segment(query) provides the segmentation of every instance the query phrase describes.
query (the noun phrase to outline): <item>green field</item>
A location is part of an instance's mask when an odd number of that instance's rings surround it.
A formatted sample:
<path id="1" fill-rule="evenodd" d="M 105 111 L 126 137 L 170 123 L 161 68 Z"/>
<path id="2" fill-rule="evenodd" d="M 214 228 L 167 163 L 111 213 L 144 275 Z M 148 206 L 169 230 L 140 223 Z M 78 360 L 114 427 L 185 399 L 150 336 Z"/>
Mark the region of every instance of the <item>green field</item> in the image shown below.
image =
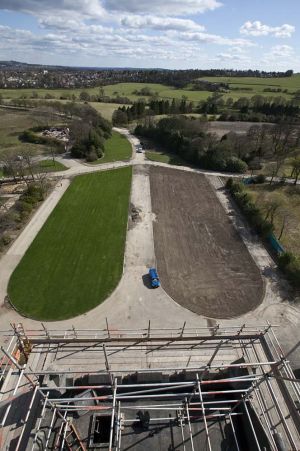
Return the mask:
<path id="1" fill-rule="evenodd" d="M 130 143 L 127 138 L 123 135 L 115 131 L 112 131 L 112 136 L 105 143 L 105 151 L 103 157 L 93 162 L 92 164 L 100 164 L 117 161 L 126 161 L 131 159 L 132 153 L 132 148 Z"/>
<path id="2" fill-rule="evenodd" d="M 113 112 L 120 107 L 124 106 L 123 104 L 121 105 L 122 104 L 111 103 L 89 102 L 92 107 L 97 111 L 106 119 L 110 121 L 111 121 Z"/>
<path id="3" fill-rule="evenodd" d="M 102 172 L 76 177 L 33 242 L 13 274 L 9 282 L 8 293 L 11 301 L 20 312 L 27 316 L 40 320 L 62 320 L 84 313 L 97 306 L 108 297 L 117 285 L 122 275 L 132 171 L 131 167 Z"/>
<path id="4" fill-rule="evenodd" d="M 25 112 L 0 109 L 0 152 L 9 149 L 17 153 L 23 149 L 33 150 L 36 154 L 49 153 L 47 146 L 38 144 L 24 143 L 19 140 L 19 136 L 23 131 L 41 124 L 41 118 L 38 112 Z M 48 117 L 47 121 L 50 125 L 52 120 Z"/>
<path id="5" fill-rule="evenodd" d="M 228 83 L 231 88 L 238 88 L 241 90 L 228 92 L 224 97 L 226 98 L 230 97 L 234 98 L 245 97 L 250 97 L 255 95 L 274 96 L 284 96 L 282 97 L 290 98 L 295 91 L 300 90 L 300 74 L 296 74 L 291 77 L 273 78 L 240 77 L 204 77 L 203 80 L 214 82 L 221 82 Z M 275 88 L 288 89 L 289 93 L 278 92 L 280 93 L 268 92 L 264 92 L 264 88 Z M 243 90 L 251 87 L 252 91 Z"/>
<path id="6" fill-rule="evenodd" d="M 231 87 L 241 89 L 237 91 L 234 91 L 224 94 L 224 98 L 232 97 L 234 99 L 244 96 L 250 97 L 258 94 L 266 96 L 285 96 L 290 99 L 293 93 L 300 88 L 300 73 L 291 77 L 275 78 L 236 77 L 203 77 L 204 80 L 215 82 L 224 82 L 229 83 Z M 179 89 L 161 84 L 149 83 L 118 83 L 116 84 L 104 86 L 104 94 L 113 97 L 120 96 L 127 97 L 132 101 L 141 98 L 133 92 L 144 87 L 148 87 L 161 98 L 171 99 L 175 98 L 180 99 L 185 95 L 188 100 L 196 102 L 207 99 L 213 93 L 206 91 L 193 91 L 189 85 L 183 89 Z M 85 91 L 92 95 L 99 95 L 99 87 L 94 88 L 70 89 L 0 89 L 0 94 L 4 99 L 14 98 L 18 98 L 22 96 L 31 97 L 33 92 L 36 92 L 40 98 L 43 98 L 48 92 L 57 99 L 68 96 L 71 101 L 73 95 L 79 97 L 80 92 Z M 94 107 L 102 113 L 104 117 L 110 118 L 114 107 L 109 103 L 103 104 L 96 102 L 91 102 Z M 263 88 L 276 88 L 289 89 L 288 93 L 281 93 L 263 92 Z M 246 88 L 252 88 L 252 91 L 242 91 Z"/>
<path id="7" fill-rule="evenodd" d="M 157 92 L 159 97 L 163 98 L 174 99 L 172 98 L 180 99 L 185 96 L 192 101 L 198 101 L 206 99 L 212 93 L 200 91 L 192 91 L 188 89 L 178 89 L 160 84 L 142 83 L 120 83 L 116 84 L 104 86 L 104 94 L 113 97 L 120 96 L 127 97 L 132 101 L 139 99 L 141 96 L 132 93 L 136 90 L 140 90 L 144 87 L 149 87 L 153 92 Z M 0 89 L 0 94 L 5 99 L 12 99 L 24 96 L 28 98 L 31 98 L 33 92 L 37 93 L 40 98 L 42 98 L 48 93 L 58 99 L 61 97 L 69 96 L 71 101 L 72 95 L 78 97 L 82 91 L 86 91 L 91 95 L 95 95 L 99 94 L 99 88 L 65 89 Z M 91 102 L 93 106 L 98 105 L 98 102 Z"/>

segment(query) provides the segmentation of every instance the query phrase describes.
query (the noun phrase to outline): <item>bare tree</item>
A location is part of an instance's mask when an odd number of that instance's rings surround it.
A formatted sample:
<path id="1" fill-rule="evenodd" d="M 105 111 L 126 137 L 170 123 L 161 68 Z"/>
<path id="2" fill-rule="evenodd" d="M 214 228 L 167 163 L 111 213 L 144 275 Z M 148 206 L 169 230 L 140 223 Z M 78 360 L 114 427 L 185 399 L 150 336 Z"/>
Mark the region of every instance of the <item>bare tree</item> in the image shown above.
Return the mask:
<path id="1" fill-rule="evenodd" d="M 264 209 L 266 212 L 265 221 L 269 220 L 272 225 L 274 224 L 275 217 L 279 210 L 282 206 L 284 202 L 283 196 L 279 193 L 274 193 L 274 194 L 270 199 L 266 198 L 265 201 L 265 205 Z"/>
<path id="2" fill-rule="evenodd" d="M 287 156 L 296 149 L 299 143 L 299 130 L 293 126 L 285 123 L 281 123 L 276 125 L 270 129 L 270 136 L 272 152 L 275 159 L 275 163 L 274 170 L 271 177 L 270 184 L 273 182 L 274 177 L 276 177 Z"/>
<path id="3" fill-rule="evenodd" d="M 282 218 L 282 222 L 280 231 L 277 239 L 280 241 L 283 235 L 287 230 L 291 224 L 292 224 L 294 219 L 291 213 L 287 208 L 284 207 L 280 209 L 280 211 Z"/>
<path id="4" fill-rule="evenodd" d="M 264 124 L 262 125 L 254 125 L 248 130 L 247 135 L 253 156 L 260 159 L 266 154 L 269 148 L 269 139 L 268 139 L 272 126 Z"/>
<path id="5" fill-rule="evenodd" d="M 18 173 L 18 157 L 17 153 L 15 149 L 7 149 L 0 153 L 0 161 L 3 165 L 6 174 L 9 176 L 13 177 L 13 178 L 15 182 L 17 181 Z"/>
<path id="6" fill-rule="evenodd" d="M 300 157 L 297 157 L 293 159 L 292 164 L 292 168 L 291 177 L 294 177 L 294 184 L 296 185 L 298 181 L 298 179 L 300 175 Z"/>

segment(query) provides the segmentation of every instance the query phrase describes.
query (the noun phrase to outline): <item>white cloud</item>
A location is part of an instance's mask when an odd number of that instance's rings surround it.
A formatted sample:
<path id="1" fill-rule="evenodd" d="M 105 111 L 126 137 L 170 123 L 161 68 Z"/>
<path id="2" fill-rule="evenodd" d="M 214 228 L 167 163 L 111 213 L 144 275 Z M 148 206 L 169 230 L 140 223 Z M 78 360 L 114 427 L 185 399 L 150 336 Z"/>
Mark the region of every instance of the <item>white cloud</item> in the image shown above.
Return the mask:
<path id="1" fill-rule="evenodd" d="M 206 29 L 202 25 L 198 24 L 192 20 L 186 19 L 175 18 L 165 17 L 164 18 L 150 15 L 143 16 L 139 15 L 129 15 L 121 17 L 120 22 L 124 27 L 136 29 L 140 29 L 167 30 L 196 31 L 203 31 Z"/>
<path id="2" fill-rule="evenodd" d="M 291 46 L 285 45 L 276 45 L 278 46 L 273 46 L 271 49 L 271 55 L 273 55 L 275 57 L 290 57 L 294 54 L 294 50 Z"/>
<path id="3" fill-rule="evenodd" d="M 36 15 L 46 15 L 50 11 L 68 20 L 68 14 L 83 15 L 87 17 L 102 17 L 105 13 L 105 12 L 99 0 L 0 0 L 0 9 L 4 9 L 12 11 L 20 11 Z"/>
<path id="4" fill-rule="evenodd" d="M 217 35 L 207 33 L 199 32 L 183 32 L 171 31 L 167 32 L 168 36 L 188 41 L 199 42 L 205 44 L 212 44 L 232 46 L 245 47 L 252 47 L 257 45 L 252 42 L 245 39 L 232 39 Z"/>
<path id="5" fill-rule="evenodd" d="M 14 11 L 21 11 L 30 13 L 36 15 L 43 14 L 47 11 L 59 11 L 59 15 L 66 11 L 91 17 L 101 17 L 107 12 L 113 12 L 162 15 L 172 16 L 181 15 L 187 15 L 199 13 L 216 9 L 222 5 L 219 0 L 154 0 L 150 1 L 146 0 L 0 0 L 0 9 L 4 9 Z"/>
<path id="6" fill-rule="evenodd" d="M 131 58 L 135 61 L 144 60 L 143 67 L 146 60 L 149 66 L 153 65 L 153 61 L 175 61 L 184 59 L 186 55 L 179 42 L 175 47 L 172 40 L 167 37 L 152 36 L 133 33 L 129 35 L 128 33 L 120 34 L 111 28 L 94 25 L 86 25 L 78 28 L 76 34 L 68 31 L 57 33 L 51 32 L 45 35 L 37 35 L 26 30 L 18 30 L 5 26 L 0 26 L 0 50 L 3 55 L 11 56 L 12 53 L 22 60 L 31 58 L 35 61 L 48 61 L 47 56 L 54 54 L 57 62 L 58 59 L 67 65 L 68 58 L 76 56 L 76 62 L 80 58 L 81 64 L 89 58 L 94 61 L 94 65 L 99 64 L 99 58 L 103 57 L 107 58 L 124 59 Z"/>
<path id="7" fill-rule="evenodd" d="M 240 29 L 240 33 L 244 35 L 251 36 L 266 36 L 271 35 L 280 38 L 290 38 L 295 31 L 295 27 L 291 25 L 287 24 L 282 25 L 277 27 L 273 27 L 263 24 L 259 21 L 248 21 L 244 23 Z"/>
<path id="8" fill-rule="evenodd" d="M 240 53 L 220 53 L 218 54 L 217 55 L 217 59 L 220 60 L 224 61 L 243 62 L 250 62 L 250 58 L 248 56 L 239 54 Z"/>
<path id="9" fill-rule="evenodd" d="M 271 67 L 273 70 L 285 70 L 298 67 L 300 63 L 299 58 L 295 53 L 294 49 L 290 46 L 286 45 L 277 45 L 272 47 L 268 52 L 264 54 L 262 59 L 260 61 L 261 65 L 264 65 L 269 71 Z"/>
<path id="10" fill-rule="evenodd" d="M 106 10 L 111 11 L 125 12 L 129 13 L 144 14 L 166 15 L 170 16 L 183 15 L 187 15 L 199 13 L 203 13 L 206 11 L 213 10 L 223 5 L 219 0 L 151 0 L 153 1 L 145 0 L 103 0 L 103 4 Z"/>
<path id="11" fill-rule="evenodd" d="M 46 28 L 60 30 L 74 30 L 72 31 L 78 30 L 78 28 L 82 26 L 82 21 L 78 18 L 72 18 L 67 19 L 63 17 L 59 16 L 55 16 L 49 15 L 48 16 L 40 18 L 39 20 L 39 24 L 42 28 Z"/>

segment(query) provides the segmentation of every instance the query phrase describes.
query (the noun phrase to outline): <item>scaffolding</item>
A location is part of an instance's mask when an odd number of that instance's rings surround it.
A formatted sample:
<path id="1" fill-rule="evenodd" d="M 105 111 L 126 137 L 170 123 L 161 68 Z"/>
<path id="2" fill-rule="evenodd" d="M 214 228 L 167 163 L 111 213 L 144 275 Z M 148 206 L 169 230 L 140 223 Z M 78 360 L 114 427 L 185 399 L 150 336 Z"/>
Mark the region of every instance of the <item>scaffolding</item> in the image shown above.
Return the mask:
<path id="1" fill-rule="evenodd" d="M 101 448 L 116 451 L 139 448 L 140 441 L 147 445 L 146 449 L 216 450 L 226 443 L 227 449 L 238 450 L 300 450 L 300 386 L 278 341 L 274 329 L 270 324 L 254 327 L 244 325 L 226 327 L 188 328 L 185 323 L 178 329 L 155 329 L 149 322 L 143 330 L 111 329 L 107 321 L 105 330 L 48 330 L 43 324 L 40 329 L 24 331 L 22 325 L 12 325 L 12 329 L 1 333 L 8 346 L 1 346 L 1 426 L 0 449 L 8 449 L 12 442 L 15 450 L 84 450 Z"/>

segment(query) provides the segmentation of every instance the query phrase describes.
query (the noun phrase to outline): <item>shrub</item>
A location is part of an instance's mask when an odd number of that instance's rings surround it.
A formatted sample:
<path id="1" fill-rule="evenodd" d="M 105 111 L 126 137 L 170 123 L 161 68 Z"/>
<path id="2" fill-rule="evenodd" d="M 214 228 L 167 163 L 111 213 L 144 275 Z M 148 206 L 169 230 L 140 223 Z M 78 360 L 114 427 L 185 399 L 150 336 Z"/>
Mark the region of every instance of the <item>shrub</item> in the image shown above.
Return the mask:
<path id="1" fill-rule="evenodd" d="M 3 233 L 2 238 L 1 236 L 1 240 L 4 246 L 7 246 L 12 241 L 12 237 L 7 233 Z"/>
<path id="2" fill-rule="evenodd" d="M 234 194 L 238 192 L 243 192 L 244 190 L 244 186 L 241 182 L 237 181 L 233 181 L 231 188 L 231 192 Z"/>
<path id="3" fill-rule="evenodd" d="M 290 262 L 285 268 L 285 272 L 287 276 L 291 282 L 295 287 L 300 288 L 300 258 L 293 255 L 293 257 Z"/>
<path id="4" fill-rule="evenodd" d="M 244 173 L 247 171 L 248 167 L 247 163 L 240 159 L 236 157 L 231 157 L 226 160 L 226 167 L 225 169 L 230 172 L 240 173 Z"/>
<path id="5" fill-rule="evenodd" d="M 261 184 L 265 183 L 266 179 L 266 176 L 264 174 L 260 174 L 256 176 L 255 179 L 255 183 L 257 184 Z"/>
<path id="6" fill-rule="evenodd" d="M 27 190 L 23 193 L 20 199 L 26 202 L 34 204 L 35 203 L 44 199 L 44 192 L 43 188 L 39 185 L 33 183 L 28 186 Z"/>
<path id="7" fill-rule="evenodd" d="M 38 199 L 36 197 L 27 195 L 23 197 L 22 196 L 22 201 L 29 204 L 33 206 L 38 202 Z"/>
<path id="8" fill-rule="evenodd" d="M 92 149 L 89 153 L 86 158 L 87 162 L 92 162 L 97 160 L 98 158 L 98 156 L 95 150 L 96 149 Z"/>
<path id="9" fill-rule="evenodd" d="M 283 270 L 284 269 L 292 262 L 294 258 L 295 258 L 293 254 L 289 252 L 284 252 L 278 256 L 278 267 Z"/>
<path id="10" fill-rule="evenodd" d="M 258 224 L 257 228 L 257 232 L 263 236 L 265 238 L 273 232 L 274 228 L 273 224 L 265 220 L 264 220 L 259 224 Z"/>
<path id="11" fill-rule="evenodd" d="M 16 206 L 16 210 L 19 211 L 21 215 L 22 215 L 27 213 L 29 215 L 33 208 L 31 204 L 26 202 L 22 200 L 20 200 L 14 205 Z"/>
<path id="12" fill-rule="evenodd" d="M 232 177 L 231 177 L 227 179 L 225 186 L 227 189 L 231 190 L 234 182 Z"/>

